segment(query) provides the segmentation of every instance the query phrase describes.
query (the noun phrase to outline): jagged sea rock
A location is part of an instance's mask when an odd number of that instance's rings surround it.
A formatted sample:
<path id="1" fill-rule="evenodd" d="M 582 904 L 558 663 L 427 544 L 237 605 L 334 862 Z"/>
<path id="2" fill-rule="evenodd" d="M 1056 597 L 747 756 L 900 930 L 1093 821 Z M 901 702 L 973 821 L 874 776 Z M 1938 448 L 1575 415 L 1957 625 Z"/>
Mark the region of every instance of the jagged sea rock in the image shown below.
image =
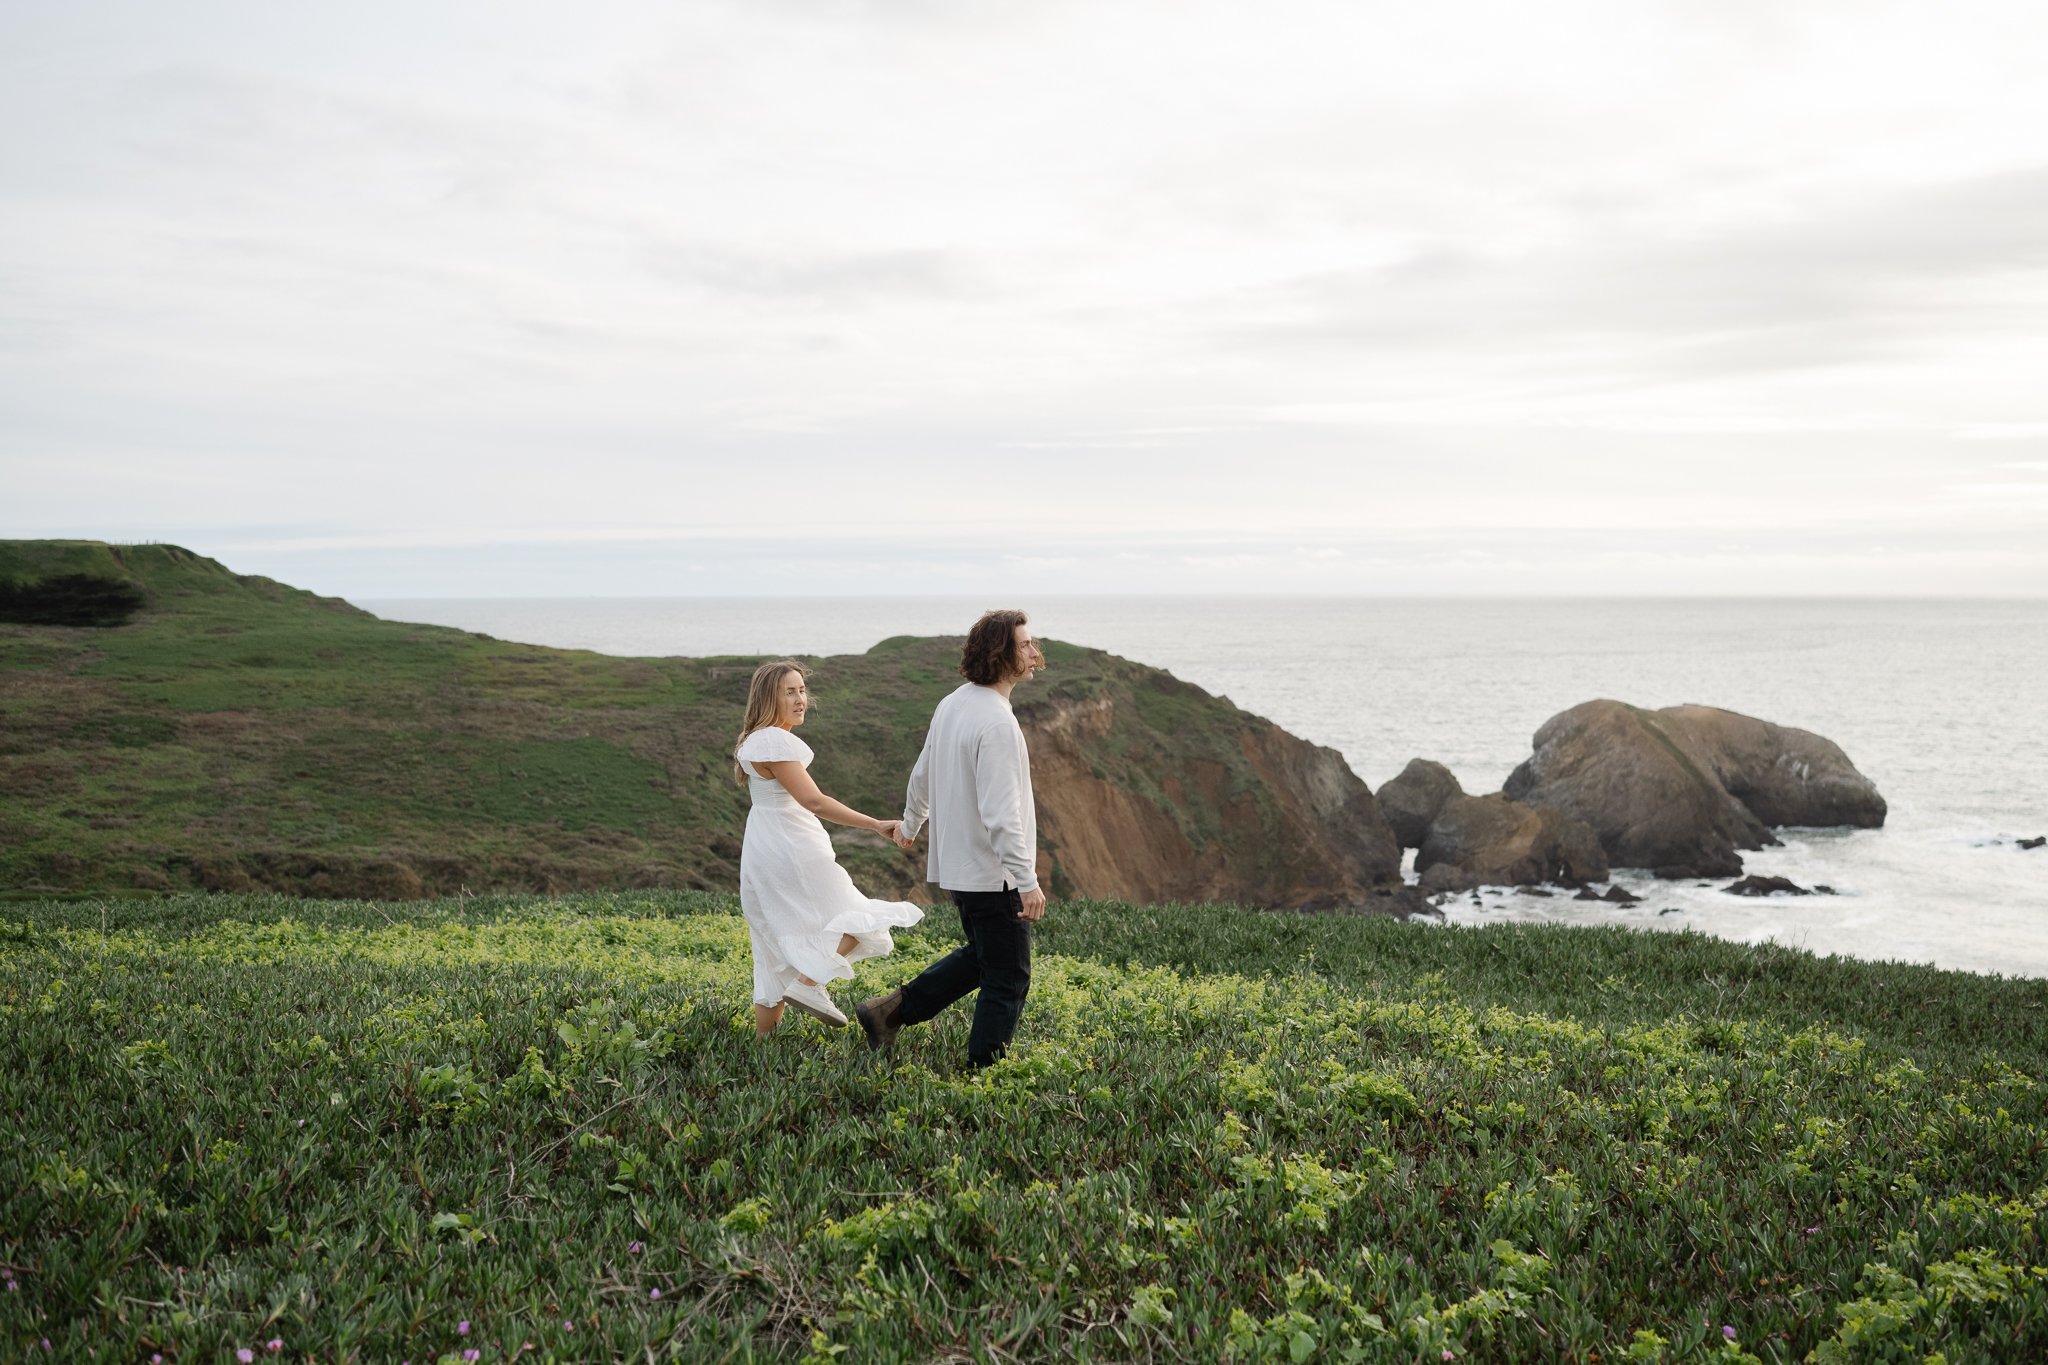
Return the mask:
<path id="1" fill-rule="evenodd" d="M 1572 815 L 1594 828 L 1613 866 L 1650 868 L 1665 878 L 1736 876 L 1743 871 L 1739 851 L 1777 844 L 1771 824 L 1881 825 L 1886 812 L 1883 800 L 1837 746 L 1817 735 L 1707 707 L 1683 706 L 1653 711 L 1606 699 L 1584 703 L 1550 719 L 1535 735 L 1535 752 L 1510 777 L 1503 790 L 1510 798 Z"/>
<path id="2" fill-rule="evenodd" d="M 1400 773 L 1377 790 L 1375 798 L 1402 848 L 1420 848 L 1429 829 L 1448 800 L 1464 795 L 1460 783 L 1446 766 L 1430 760 L 1415 757 Z"/>
<path id="3" fill-rule="evenodd" d="M 1417 887 L 1404 884 L 1391 884 L 1373 888 L 1360 899 L 1341 908 L 1346 912 L 1363 915 L 1388 915 L 1404 921 L 1417 915 L 1437 919 L 1443 918 L 1441 908 Z"/>
<path id="4" fill-rule="evenodd" d="M 1815 893 L 1783 877 L 1750 875 L 1721 889 L 1725 894 L 1750 897 L 1761 897 L 1781 894 L 1797 896 L 1807 896 Z"/>
<path id="5" fill-rule="evenodd" d="M 1535 753 L 1512 773 L 1503 790 L 1507 797 L 1543 808 L 1561 811 L 1590 825 L 1613 865 L 1652 868 L 1668 876 L 1733 876 L 1743 870 L 1737 848 L 1757 848 L 1772 840 L 1768 830 L 1706 774 L 1667 731 L 1658 714 L 1609 700 L 1596 700 L 1573 708 L 1547 721 L 1535 734 Z"/>
<path id="6" fill-rule="evenodd" d="M 1594 828 L 1614 867 L 1649 868 L 1665 878 L 1737 876 L 1743 869 L 1740 850 L 1779 843 L 1771 825 L 1853 825 L 1869 830 L 1884 824 L 1884 798 L 1835 743 L 1806 731 L 1708 706 L 1672 706 L 1657 711 L 1599 699 L 1551 717 L 1536 734 L 1536 751 L 1506 781 L 1504 794 L 1533 805 L 1564 810 Z"/>
<path id="7" fill-rule="evenodd" d="M 1555 810 L 1539 810 L 1495 794 L 1480 797 L 1458 796 L 1446 801 L 1427 833 L 1416 861 L 1423 892 L 1466 890 L 1481 885 L 1527 886 L 1545 882 L 1576 883 L 1606 879 L 1609 869 L 1597 835 L 1587 824 Z"/>
<path id="8" fill-rule="evenodd" d="M 1423 915 L 1441 919 L 1443 913 L 1418 887 L 1403 885 L 1376 888 L 1360 908 L 1373 913 L 1386 913 L 1404 920 L 1416 915 Z"/>
<path id="9" fill-rule="evenodd" d="M 1857 769 L 1839 746 L 1816 734 L 1708 706 L 1680 705 L 1657 712 L 1679 737 L 1679 742 L 1725 790 L 1766 826 L 1881 828 L 1889 810 L 1874 784 Z"/>

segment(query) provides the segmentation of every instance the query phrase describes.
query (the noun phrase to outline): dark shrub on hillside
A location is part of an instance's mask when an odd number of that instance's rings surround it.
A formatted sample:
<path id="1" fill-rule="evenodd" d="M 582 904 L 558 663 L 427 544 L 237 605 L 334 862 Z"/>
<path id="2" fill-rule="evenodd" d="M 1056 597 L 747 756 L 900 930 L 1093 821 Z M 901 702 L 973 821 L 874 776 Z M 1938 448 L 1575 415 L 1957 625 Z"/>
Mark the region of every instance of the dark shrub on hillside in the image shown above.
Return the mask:
<path id="1" fill-rule="evenodd" d="M 70 574 L 27 583 L 0 583 L 0 622 L 16 624 L 105 627 L 123 625 L 147 602 L 139 586 L 126 581 L 84 574 Z"/>

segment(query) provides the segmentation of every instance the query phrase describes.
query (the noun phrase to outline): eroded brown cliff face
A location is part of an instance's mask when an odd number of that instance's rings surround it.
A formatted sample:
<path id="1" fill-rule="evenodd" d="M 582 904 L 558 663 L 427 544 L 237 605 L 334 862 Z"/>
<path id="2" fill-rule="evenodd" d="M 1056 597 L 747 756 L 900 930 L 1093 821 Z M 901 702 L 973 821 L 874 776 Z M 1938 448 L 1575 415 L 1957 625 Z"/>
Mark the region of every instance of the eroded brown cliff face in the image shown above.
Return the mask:
<path id="1" fill-rule="evenodd" d="M 1056 893 L 1138 901 L 1226 901 L 1281 908 L 1364 907 L 1376 889 L 1399 883 L 1400 850 L 1370 791 L 1335 751 L 1313 745 L 1196 688 L 1117 659 L 1099 692 L 1018 702 L 1018 714 L 1029 742 L 1039 819 L 1041 876 Z M 1175 716 L 1165 725 L 1157 707 L 1147 716 L 1146 688 L 1171 696 Z"/>
<path id="2" fill-rule="evenodd" d="M 1179 899 L 1178 889 L 1192 875 L 1197 855 L 1187 836 L 1161 806 L 1097 775 L 1097 754 L 1106 745 L 1114 719 L 1114 703 L 1106 696 L 1085 701 L 1052 703 L 1030 708 L 1025 723 L 1039 823 L 1039 877 L 1062 894 L 1144 901 Z M 1177 773 L 1170 778 L 1176 788 L 1183 786 Z"/>

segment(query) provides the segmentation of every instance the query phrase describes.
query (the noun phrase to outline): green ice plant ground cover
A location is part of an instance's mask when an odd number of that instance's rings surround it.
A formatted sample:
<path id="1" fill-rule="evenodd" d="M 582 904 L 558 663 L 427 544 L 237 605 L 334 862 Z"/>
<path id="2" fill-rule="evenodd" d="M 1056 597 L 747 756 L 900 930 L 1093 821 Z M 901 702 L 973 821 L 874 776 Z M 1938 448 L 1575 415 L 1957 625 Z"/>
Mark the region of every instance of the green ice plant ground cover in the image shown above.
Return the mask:
<path id="1" fill-rule="evenodd" d="M 728 897 L 628 894 L 377 905 L 231 897 L 8 906 L 0 932 L 0 1359 L 171 1360 L 1069 1360 L 2018 1360 L 2048 1356 L 2047 984 L 1810 957 L 1698 938 L 1521 925 L 1471 931 L 1206 907 L 1057 904 L 1046 922 L 1020 1047 L 988 1073 L 963 1069 L 965 1011 L 905 1034 L 893 1067 L 805 1019 L 762 1046 L 750 1037 L 747 935 Z M 957 940 L 942 909 L 841 998 L 906 978 Z"/>

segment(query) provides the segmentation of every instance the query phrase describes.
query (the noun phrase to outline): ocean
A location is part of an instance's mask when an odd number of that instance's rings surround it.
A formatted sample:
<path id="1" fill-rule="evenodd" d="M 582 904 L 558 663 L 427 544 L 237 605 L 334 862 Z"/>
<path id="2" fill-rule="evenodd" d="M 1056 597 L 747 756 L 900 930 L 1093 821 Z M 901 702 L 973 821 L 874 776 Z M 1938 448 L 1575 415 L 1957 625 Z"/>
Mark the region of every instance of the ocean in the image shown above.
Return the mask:
<path id="1" fill-rule="evenodd" d="M 1837 742 L 1890 803 L 1883 830 L 1781 830 L 1784 846 L 1744 855 L 1748 871 L 1835 887 L 1835 897 L 1742 899 L 1709 887 L 1619 872 L 1617 878 L 1646 899 L 1633 909 L 1491 891 L 1446 906 L 1451 924 L 1538 920 L 1696 930 L 1746 942 L 1773 941 L 1814 951 L 2013 975 L 2048 976 L 2048 849 L 2021 850 L 2016 840 L 2048 831 L 2048 602 L 2028 600 L 1437 599 L 1087 596 L 1024 602 L 1039 636 L 1102 648 L 1167 670 L 1342 755 L 1375 788 L 1418 755 L 1445 763 L 1470 793 L 1494 792 L 1531 750 L 1531 735 L 1551 715 L 1597 696 L 1653 707 L 1696 701 L 1811 730 Z M 622 655 L 855 654 L 894 634 L 959 634 L 986 603 L 955 598 L 821 598 L 407 599 L 358 602 L 383 618 L 456 626 L 515 641 Z M 814 679 L 814 690 L 829 697 L 829 671 Z"/>

